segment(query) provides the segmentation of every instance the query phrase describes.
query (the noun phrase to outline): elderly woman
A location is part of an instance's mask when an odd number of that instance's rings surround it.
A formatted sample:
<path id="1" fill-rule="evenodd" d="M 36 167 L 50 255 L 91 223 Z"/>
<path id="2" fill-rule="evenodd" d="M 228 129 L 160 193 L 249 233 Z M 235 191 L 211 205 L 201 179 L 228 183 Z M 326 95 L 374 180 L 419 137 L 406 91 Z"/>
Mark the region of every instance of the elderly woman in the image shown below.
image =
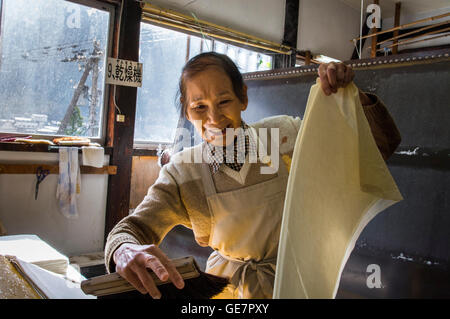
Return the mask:
<path id="1" fill-rule="evenodd" d="M 204 142 L 173 155 L 168 164 L 162 167 L 158 178 L 134 213 L 120 221 L 110 233 L 106 245 L 105 258 L 108 271 L 117 271 L 143 294 L 149 293 L 153 298 L 160 298 L 161 294 L 146 269 L 151 268 L 161 280 L 169 280 L 178 288 L 184 288 L 183 279 L 158 245 L 173 227 L 180 224 L 192 229 L 197 243 L 215 249 L 207 261 L 206 272 L 230 278 L 230 286 L 221 294 L 220 298 L 271 298 L 272 294 L 277 252 L 288 171 L 283 159 L 292 156 L 294 143 L 300 127 L 301 119 L 288 116 L 271 117 L 249 125 L 242 120 L 241 113 L 248 107 L 247 88 L 237 67 L 227 56 L 211 52 L 193 57 L 183 68 L 179 87 L 181 115 L 191 122 Z M 386 160 L 400 143 L 400 135 L 386 108 L 377 97 L 360 91 L 360 98 L 367 118 L 379 149 Z M 279 169 L 266 173 L 261 169 L 272 163 L 258 159 L 254 131 L 261 128 L 279 129 L 279 154 L 271 154 L 279 162 Z M 318 72 L 325 95 L 336 93 L 339 88 L 347 86 L 354 78 L 353 70 L 344 64 L 321 64 Z M 205 155 L 203 163 L 194 163 L 194 155 L 198 151 Z M 239 128 L 245 139 L 227 135 Z M 242 151 L 245 161 L 239 160 L 237 155 Z M 253 157 L 256 161 L 248 160 Z"/>

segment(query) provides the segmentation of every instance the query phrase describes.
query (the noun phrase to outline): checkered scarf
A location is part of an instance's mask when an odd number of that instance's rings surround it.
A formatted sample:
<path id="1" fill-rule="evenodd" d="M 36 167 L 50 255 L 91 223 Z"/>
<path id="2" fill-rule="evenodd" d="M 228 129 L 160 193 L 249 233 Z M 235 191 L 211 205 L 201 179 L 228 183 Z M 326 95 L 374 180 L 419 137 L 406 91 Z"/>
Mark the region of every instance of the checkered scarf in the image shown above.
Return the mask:
<path id="1" fill-rule="evenodd" d="M 228 146 L 215 146 L 206 142 L 206 153 L 207 159 L 213 174 L 219 170 L 221 164 L 225 164 L 233 170 L 240 171 L 245 161 L 247 154 L 249 154 L 256 157 L 257 151 L 256 143 L 254 140 L 250 140 L 249 127 L 243 120 L 239 129 L 236 130 L 236 135 L 233 143 Z"/>

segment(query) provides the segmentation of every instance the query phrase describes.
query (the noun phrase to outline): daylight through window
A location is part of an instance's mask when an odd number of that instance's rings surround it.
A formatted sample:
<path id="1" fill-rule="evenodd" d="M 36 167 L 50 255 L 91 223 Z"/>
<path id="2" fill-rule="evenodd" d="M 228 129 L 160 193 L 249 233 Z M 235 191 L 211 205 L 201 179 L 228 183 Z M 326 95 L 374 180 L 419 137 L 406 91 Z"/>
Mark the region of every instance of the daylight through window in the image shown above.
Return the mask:
<path id="1" fill-rule="evenodd" d="M 140 44 L 140 54 L 139 61 L 143 63 L 143 73 L 142 88 L 138 89 L 134 142 L 147 144 L 172 143 L 174 139 L 179 117 L 175 100 L 179 77 L 183 66 L 189 59 L 202 52 L 213 51 L 228 55 L 237 65 L 242 73 L 268 70 L 272 69 L 272 56 L 249 50 L 221 42 L 190 35 L 145 23 L 141 23 Z"/>
<path id="2" fill-rule="evenodd" d="M 107 51 L 110 17 L 110 11 L 60 0 L 3 0 L 1 23 L 0 60 L 0 132 L 23 133 L 33 135 L 71 135 L 98 138 L 102 136 L 102 127 L 104 96 L 104 68 Z"/>

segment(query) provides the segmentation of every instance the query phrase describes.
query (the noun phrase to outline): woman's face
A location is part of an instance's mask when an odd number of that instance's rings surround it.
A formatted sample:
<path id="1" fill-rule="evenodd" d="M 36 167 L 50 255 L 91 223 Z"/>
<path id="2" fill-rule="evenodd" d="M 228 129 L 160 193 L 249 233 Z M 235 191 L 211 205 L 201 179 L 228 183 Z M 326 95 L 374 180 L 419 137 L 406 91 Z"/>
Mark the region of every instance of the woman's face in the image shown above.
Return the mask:
<path id="1" fill-rule="evenodd" d="M 194 126 L 197 131 L 207 142 L 217 146 L 226 145 L 226 140 L 227 128 L 238 128 L 241 124 L 241 112 L 246 109 L 248 101 L 247 100 L 246 86 L 244 85 L 245 104 L 235 95 L 231 81 L 224 71 L 217 67 L 209 67 L 185 81 L 186 95 L 186 114 L 187 118 Z M 233 141 L 232 138 L 227 141 Z"/>

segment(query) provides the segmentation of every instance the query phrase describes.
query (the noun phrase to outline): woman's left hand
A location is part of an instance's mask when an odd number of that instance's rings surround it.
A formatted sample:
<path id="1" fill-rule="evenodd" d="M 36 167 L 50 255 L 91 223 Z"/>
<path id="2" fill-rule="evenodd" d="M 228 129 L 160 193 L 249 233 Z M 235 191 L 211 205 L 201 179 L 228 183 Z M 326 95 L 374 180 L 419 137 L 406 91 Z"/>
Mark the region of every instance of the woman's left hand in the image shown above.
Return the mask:
<path id="1" fill-rule="evenodd" d="M 320 79 L 322 89 L 327 96 L 337 92 L 338 88 L 344 88 L 353 80 L 355 75 L 353 69 L 349 66 L 342 63 L 338 63 L 333 62 L 329 63 L 324 63 L 319 66 L 318 73 Z"/>

